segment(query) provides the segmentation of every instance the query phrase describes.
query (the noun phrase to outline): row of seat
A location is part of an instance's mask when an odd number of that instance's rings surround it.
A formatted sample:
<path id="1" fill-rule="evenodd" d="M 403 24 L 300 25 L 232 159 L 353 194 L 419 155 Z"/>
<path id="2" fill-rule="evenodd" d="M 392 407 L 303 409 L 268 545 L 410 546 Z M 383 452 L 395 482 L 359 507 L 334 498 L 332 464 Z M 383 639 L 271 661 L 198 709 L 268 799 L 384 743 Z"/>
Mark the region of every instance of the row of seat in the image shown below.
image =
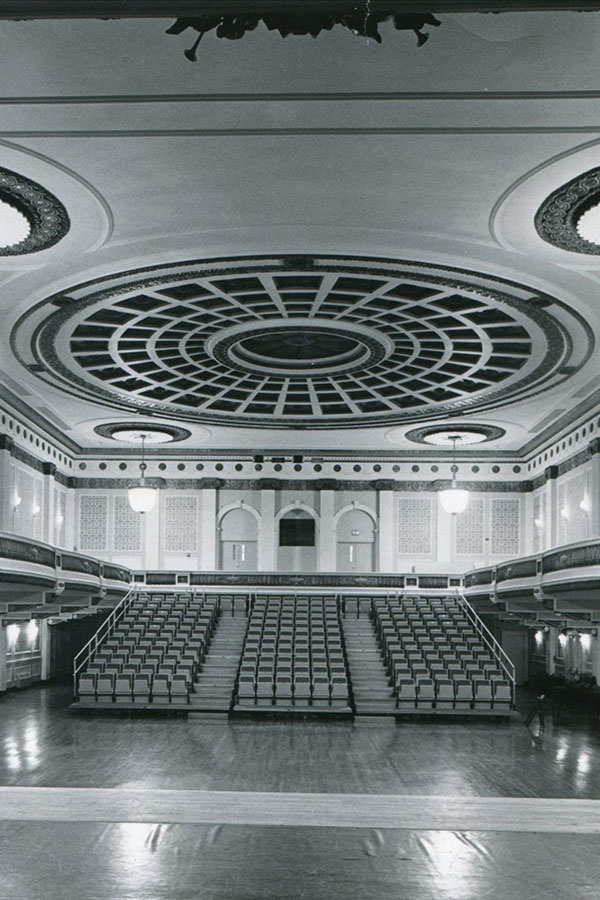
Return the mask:
<path id="1" fill-rule="evenodd" d="M 350 702 L 348 680 L 345 674 L 334 675 L 322 674 L 292 676 L 283 674 L 269 675 L 246 673 L 241 673 L 238 678 L 237 693 L 237 702 L 240 707 L 251 708 L 292 707 L 305 709 L 309 707 L 348 711 Z"/>
<path id="2" fill-rule="evenodd" d="M 457 709 L 485 709 L 506 710 L 510 708 L 512 698 L 510 684 L 504 679 L 492 682 L 484 680 L 475 682 L 464 678 L 453 679 L 445 678 L 430 679 L 400 678 L 396 686 L 397 692 L 397 705 L 399 709 L 426 708 L 442 710 Z"/>

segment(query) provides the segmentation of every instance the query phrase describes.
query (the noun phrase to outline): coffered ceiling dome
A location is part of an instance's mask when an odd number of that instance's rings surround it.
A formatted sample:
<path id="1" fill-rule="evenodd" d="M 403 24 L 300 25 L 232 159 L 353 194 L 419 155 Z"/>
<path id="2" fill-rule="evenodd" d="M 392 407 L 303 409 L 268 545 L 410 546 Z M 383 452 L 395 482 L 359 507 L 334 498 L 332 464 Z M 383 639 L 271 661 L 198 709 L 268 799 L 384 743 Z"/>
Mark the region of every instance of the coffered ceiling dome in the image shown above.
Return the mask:
<path id="1" fill-rule="evenodd" d="M 286 256 L 221 259 L 165 265 L 113 275 L 52 295 L 21 318 L 12 332 L 13 346 L 23 363 L 45 381 L 108 406 L 159 414 L 162 418 L 255 427 L 324 428 L 405 423 L 491 408 L 554 386 L 576 369 L 591 352 L 591 336 L 582 320 L 557 299 L 530 288 L 471 271 L 437 267 L 421 262 L 363 258 Z M 577 360 L 571 358 L 574 343 L 578 346 Z"/>

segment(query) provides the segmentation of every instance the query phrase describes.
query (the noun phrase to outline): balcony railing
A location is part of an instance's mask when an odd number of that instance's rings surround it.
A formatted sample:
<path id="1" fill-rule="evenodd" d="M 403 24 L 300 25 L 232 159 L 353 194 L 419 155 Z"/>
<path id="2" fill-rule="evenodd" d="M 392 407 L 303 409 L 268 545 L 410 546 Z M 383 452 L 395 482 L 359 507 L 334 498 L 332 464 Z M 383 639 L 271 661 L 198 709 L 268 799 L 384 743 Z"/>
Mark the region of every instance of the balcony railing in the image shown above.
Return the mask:
<path id="1" fill-rule="evenodd" d="M 526 585 L 540 586 L 561 582 L 561 573 L 569 573 L 573 579 L 580 579 L 592 574 L 596 577 L 600 577 L 600 571 L 594 572 L 593 569 L 600 569 L 600 539 L 567 545 L 530 556 L 507 561 L 495 567 L 489 567 L 468 571 L 464 577 L 464 588 L 468 593 L 476 594 L 479 587 L 493 592 L 497 586 L 500 591 L 511 586 L 509 582 L 516 584 L 523 581 Z"/>
<path id="2" fill-rule="evenodd" d="M 0 532 L 0 570 L 5 576 L 13 573 L 21 575 L 30 573 L 33 577 L 43 574 L 58 581 L 72 582 L 81 580 L 81 576 L 85 576 L 85 581 L 93 582 L 97 580 L 99 588 L 106 582 L 119 582 L 126 586 L 132 581 L 132 573 L 128 568 L 101 561 L 96 558 L 73 552 L 59 549 L 47 544 L 24 537 Z"/>

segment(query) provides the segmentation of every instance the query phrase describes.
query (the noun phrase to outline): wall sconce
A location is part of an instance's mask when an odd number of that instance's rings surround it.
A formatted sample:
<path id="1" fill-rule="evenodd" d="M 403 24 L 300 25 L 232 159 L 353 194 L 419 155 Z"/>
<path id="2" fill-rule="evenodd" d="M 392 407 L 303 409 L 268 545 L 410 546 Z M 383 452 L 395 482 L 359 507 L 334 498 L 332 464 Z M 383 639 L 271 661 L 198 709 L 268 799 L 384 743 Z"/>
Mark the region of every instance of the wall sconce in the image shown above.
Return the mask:
<path id="1" fill-rule="evenodd" d="M 535 640 L 538 647 L 542 646 L 544 633 L 542 629 L 538 629 L 535 633 Z"/>
<path id="2" fill-rule="evenodd" d="M 570 512 L 568 508 L 569 507 L 564 506 L 560 511 L 560 514 L 563 519 L 568 520 L 570 516 Z"/>
<path id="3" fill-rule="evenodd" d="M 589 513 L 591 508 L 589 497 L 585 496 L 583 497 L 579 504 L 580 509 L 585 513 Z"/>
<path id="4" fill-rule="evenodd" d="M 560 633 L 558 637 L 559 644 L 564 648 L 567 642 L 567 635 L 563 633 Z"/>
<path id="5" fill-rule="evenodd" d="M 34 516 L 38 515 L 41 511 L 41 507 L 39 504 L 35 503 L 32 506 L 32 515 Z"/>
<path id="6" fill-rule="evenodd" d="M 37 621 L 32 619 L 29 622 L 27 626 L 27 636 L 30 644 L 34 643 L 38 635 L 39 631 L 39 627 Z"/>
<path id="7" fill-rule="evenodd" d="M 18 623 L 12 623 L 7 626 L 7 636 L 8 644 L 9 648 L 14 648 L 17 642 L 19 635 L 20 629 Z"/>
<path id="8" fill-rule="evenodd" d="M 544 526 L 544 522 L 542 518 L 535 518 L 534 521 L 535 526 L 540 530 L 542 530 Z"/>
<path id="9" fill-rule="evenodd" d="M 55 518 L 55 523 L 57 527 L 59 527 L 63 524 L 64 520 L 64 516 L 62 514 L 58 513 Z"/>
<path id="10" fill-rule="evenodd" d="M 13 507 L 15 511 L 16 511 L 21 504 L 22 503 L 22 499 L 16 492 L 13 498 Z"/>

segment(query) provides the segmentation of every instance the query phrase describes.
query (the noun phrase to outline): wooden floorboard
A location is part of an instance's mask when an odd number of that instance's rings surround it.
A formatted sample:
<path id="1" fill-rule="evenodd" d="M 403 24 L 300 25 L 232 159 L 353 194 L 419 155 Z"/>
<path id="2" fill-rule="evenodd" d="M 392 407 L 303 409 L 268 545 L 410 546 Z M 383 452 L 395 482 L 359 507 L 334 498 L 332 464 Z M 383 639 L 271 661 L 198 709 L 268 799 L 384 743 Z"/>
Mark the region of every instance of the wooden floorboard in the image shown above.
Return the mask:
<path id="1" fill-rule="evenodd" d="M 139 822 L 191 824 L 266 825 L 306 827 L 377 828 L 412 830 L 493 831 L 600 834 L 600 800 L 520 798 L 471 798 L 398 795 L 293 793 L 220 791 L 125 790 L 87 788 L 49 788 L 1 787 L 0 792 L 0 820 L 20 821 L 99 822 Z"/>

